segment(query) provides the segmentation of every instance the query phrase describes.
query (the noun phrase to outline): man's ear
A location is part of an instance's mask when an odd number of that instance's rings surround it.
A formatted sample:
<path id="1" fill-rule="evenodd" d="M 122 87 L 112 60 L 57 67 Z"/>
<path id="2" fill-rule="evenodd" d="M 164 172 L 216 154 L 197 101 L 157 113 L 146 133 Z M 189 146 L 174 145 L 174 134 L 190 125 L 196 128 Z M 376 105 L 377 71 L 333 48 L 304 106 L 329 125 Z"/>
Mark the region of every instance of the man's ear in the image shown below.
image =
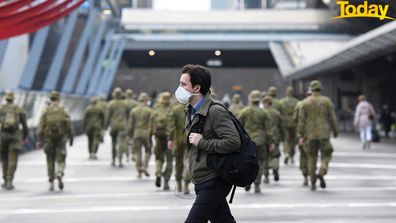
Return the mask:
<path id="1" fill-rule="evenodd" d="M 196 93 L 200 93 L 201 86 L 197 84 L 195 87 L 195 89 Z"/>

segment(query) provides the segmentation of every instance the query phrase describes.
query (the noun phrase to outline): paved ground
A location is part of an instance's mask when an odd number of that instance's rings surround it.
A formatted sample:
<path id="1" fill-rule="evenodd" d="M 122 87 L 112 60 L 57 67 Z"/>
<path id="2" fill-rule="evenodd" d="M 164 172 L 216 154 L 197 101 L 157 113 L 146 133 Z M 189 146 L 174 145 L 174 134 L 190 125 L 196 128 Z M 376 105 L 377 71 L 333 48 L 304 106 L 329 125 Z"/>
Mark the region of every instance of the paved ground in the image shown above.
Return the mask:
<path id="1" fill-rule="evenodd" d="M 15 180 L 16 189 L 12 191 L 0 190 L 0 222 L 37 222 L 42 223 L 51 222 L 127 222 L 168 223 L 183 222 L 193 201 L 193 196 L 185 197 L 174 192 L 163 192 L 154 187 L 154 177 L 137 179 L 134 167 L 130 163 L 123 168 L 110 167 L 110 141 L 107 137 L 105 144 L 101 146 L 98 161 L 87 160 L 86 137 L 77 137 L 74 148 L 69 148 L 65 181 L 65 191 L 48 192 L 44 152 L 35 151 L 21 156 Z M 328 189 L 312 192 L 302 186 L 302 180 L 297 166 L 281 166 L 281 182 L 262 186 L 262 194 L 247 193 L 242 189 L 238 190 L 231 208 L 237 222 L 375 222 L 396 222 L 396 143 L 373 144 L 371 151 L 362 151 L 357 140 L 349 136 L 345 136 L 333 141 L 336 149 L 327 180 Z M 152 164 L 149 170 L 153 173 L 154 168 Z M 171 187 L 174 188 L 174 180 Z"/>

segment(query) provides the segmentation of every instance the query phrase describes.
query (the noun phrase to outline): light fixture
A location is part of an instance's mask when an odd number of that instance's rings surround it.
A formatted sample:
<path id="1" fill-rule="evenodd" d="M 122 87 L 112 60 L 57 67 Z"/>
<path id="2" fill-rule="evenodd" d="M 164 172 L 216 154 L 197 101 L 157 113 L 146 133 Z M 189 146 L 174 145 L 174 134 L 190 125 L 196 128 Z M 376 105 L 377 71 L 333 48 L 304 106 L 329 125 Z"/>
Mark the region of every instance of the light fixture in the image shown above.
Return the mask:
<path id="1" fill-rule="evenodd" d="M 149 56 L 153 56 L 157 53 L 153 50 L 151 50 L 148 52 Z"/>
<path id="2" fill-rule="evenodd" d="M 221 56 L 222 52 L 219 50 L 217 50 L 214 52 L 215 56 Z"/>
<path id="3" fill-rule="evenodd" d="M 106 9 L 102 11 L 103 14 L 108 15 L 112 14 L 112 11 L 108 9 Z"/>

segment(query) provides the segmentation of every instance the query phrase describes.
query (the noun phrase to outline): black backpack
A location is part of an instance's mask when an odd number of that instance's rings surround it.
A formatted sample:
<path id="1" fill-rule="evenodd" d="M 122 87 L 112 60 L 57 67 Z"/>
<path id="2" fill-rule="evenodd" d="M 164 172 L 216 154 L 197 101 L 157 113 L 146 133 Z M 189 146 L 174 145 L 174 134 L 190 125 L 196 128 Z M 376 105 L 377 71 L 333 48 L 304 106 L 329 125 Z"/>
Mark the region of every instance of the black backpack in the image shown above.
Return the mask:
<path id="1" fill-rule="evenodd" d="M 207 161 L 206 161 L 208 166 L 214 169 L 217 174 L 224 180 L 233 186 L 233 187 L 229 203 L 233 203 L 232 202 L 235 192 L 236 186 L 243 187 L 248 186 L 254 182 L 257 176 L 259 170 L 259 166 L 258 161 L 256 154 L 256 144 L 253 142 L 240 122 L 225 106 L 217 102 L 212 101 L 209 108 L 214 105 L 220 106 L 227 110 L 238 132 L 240 137 L 241 143 L 239 150 L 229 154 L 217 154 L 219 153 L 208 154 Z M 200 116 L 200 119 L 198 123 L 198 133 L 202 133 L 204 124 L 206 120 L 204 116 Z"/>

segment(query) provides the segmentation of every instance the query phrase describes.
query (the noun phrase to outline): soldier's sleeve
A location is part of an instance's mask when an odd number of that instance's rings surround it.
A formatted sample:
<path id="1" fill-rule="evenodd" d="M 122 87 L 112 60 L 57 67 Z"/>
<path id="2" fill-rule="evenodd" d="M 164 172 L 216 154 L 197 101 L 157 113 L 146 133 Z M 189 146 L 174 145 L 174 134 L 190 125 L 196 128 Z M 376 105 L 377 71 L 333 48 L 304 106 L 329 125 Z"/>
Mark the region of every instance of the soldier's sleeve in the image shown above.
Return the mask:
<path id="1" fill-rule="evenodd" d="M 273 129 L 271 127 L 271 120 L 269 114 L 266 110 L 264 110 L 263 115 L 263 119 L 262 124 L 264 125 L 263 127 L 265 134 L 265 142 L 268 144 L 272 144 L 273 142 Z"/>
<path id="2" fill-rule="evenodd" d="M 40 118 L 38 129 L 38 141 L 43 141 L 44 139 L 45 121 L 46 123 L 46 112 L 43 112 Z"/>
<path id="3" fill-rule="evenodd" d="M 101 129 L 105 129 L 105 113 L 101 108 L 100 111 L 100 118 L 101 124 L 100 122 L 101 128 Z"/>
<path id="4" fill-rule="evenodd" d="M 66 126 L 68 137 L 70 141 L 73 141 L 74 136 L 75 132 L 74 134 L 74 129 L 72 123 L 70 115 L 67 113 L 65 113 L 66 117 Z"/>
<path id="5" fill-rule="evenodd" d="M 305 106 L 302 104 L 303 105 L 299 106 L 298 114 L 298 118 L 297 133 L 297 138 L 301 138 L 304 137 L 304 132 L 306 119 L 306 115 Z"/>
<path id="6" fill-rule="evenodd" d="M 82 126 L 83 130 L 86 131 L 87 121 L 89 117 L 88 113 L 88 109 L 86 109 L 84 115 Z"/>
<path id="7" fill-rule="evenodd" d="M 132 110 L 129 115 L 128 122 L 128 136 L 131 138 L 133 138 L 134 133 L 134 129 L 135 127 L 134 126 L 135 122 L 133 112 Z"/>
<path id="8" fill-rule="evenodd" d="M 149 110 L 150 112 L 149 126 L 149 130 L 150 136 L 149 134 L 150 140 L 153 134 L 153 119 L 154 113 L 151 109 Z"/>
<path id="9" fill-rule="evenodd" d="M 27 117 L 26 112 L 22 109 L 20 107 L 19 115 L 19 119 L 22 126 L 23 137 L 24 141 L 28 135 L 28 131 L 30 130 L 28 130 L 27 121 Z"/>
<path id="10" fill-rule="evenodd" d="M 285 127 L 284 129 L 283 119 L 281 113 L 279 113 L 279 118 L 278 127 L 280 131 L 280 141 L 283 141 L 284 139 L 284 131 Z"/>
<path id="11" fill-rule="evenodd" d="M 176 124 L 175 114 L 173 110 L 172 110 L 169 115 L 169 117 L 167 127 L 167 132 L 168 140 L 173 140 L 175 138 Z"/>

